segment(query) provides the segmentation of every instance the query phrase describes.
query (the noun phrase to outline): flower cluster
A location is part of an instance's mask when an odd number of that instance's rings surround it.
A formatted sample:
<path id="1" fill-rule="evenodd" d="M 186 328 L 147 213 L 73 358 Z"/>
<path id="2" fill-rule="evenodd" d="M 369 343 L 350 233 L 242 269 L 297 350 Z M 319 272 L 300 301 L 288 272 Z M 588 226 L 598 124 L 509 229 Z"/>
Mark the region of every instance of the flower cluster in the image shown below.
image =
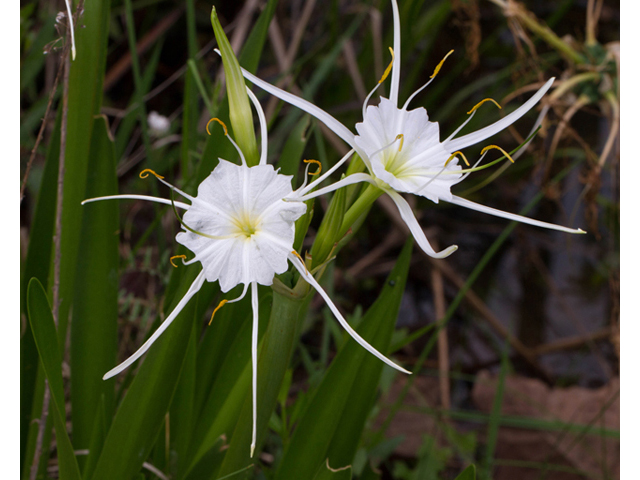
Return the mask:
<path id="1" fill-rule="evenodd" d="M 583 231 L 546 223 L 483 206 L 451 194 L 451 187 L 465 179 L 477 166 L 489 149 L 500 148 L 493 145 L 486 146 L 476 165 L 463 168 L 457 157 L 467 160 L 460 150 L 483 141 L 506 128 L 534 107 L 553 84 L 552 78 L 523 105 L 497 122 L 469 134 L 456 136 L 476 113 L 479 104 L 469 112 L 470 116 L 450 137 L 441 142 L 438 123 L 430 121 L 425 108 L 408 110 L 409 104 L 436 76 L 444 61 L 437 66 L 430 80 L 399 107 L 398 98 L 400 68 L 400 30 L 397 0 L 392 0 L 394 25 L 393 59 L 383 77 L 367 97 L 363 106 L 363 121 L 355 125 L 356 134 L 319 107 L 278 88 L 243 70 L 245 78 L 271 94 L 303 110 L 321 121 L 349 145 L 352 149 L 327 172 L 312 182 L 294 190 L 291 184 L 292 177 L 281 174 L 267 163 L 267 129 L 265 117 L 259 102 L 250 90 L 246 89 L 259 117 L 262 147 L 258 166 L 248 166 L 242 151 L 228 134 L 225 125 L 220 121 L 227 137 L 239 153 L 241 165 L 221 159 L 213 171 L 199 186 L 196 196 L 192 196 L 170 184 L 154 172 L 145 169 L 141 174 L 144 178 L 150 173 L 172 190 L 172 199 L 167 199 L 138 195 L 119 195 L 89 199 L 82 203 L 111 199 L 140 199 L 172 205 L 182 226 L 175 240 L 194 254 L 191 259 L 181 256 L 185 266 L 200 262 L 202 269 L 183 298 L 146 342 L 128 359 L 105 374 L 105 379 L 120 373 L 144 354 L 206 281 L 219 283 L 222 292 L 227 293 L 236 286 L 244 285 L 239 297 L 222 301 L 217 307 L 244 299 L 250 287 L 253 313 L 252 350 L 253 431 L 251 450 L 252 456 L 256 442 L 256 404 L 258 328 L 258 285 L 272 286 L 276 275 L 285 273 L 291 264 L 301 277 L 321 295 L 339 322 L 358 343 L 385 363 L 402 372 L 410 373 L 381 354 L 352 329 L 294 249 L 295 221 L 307 212 L 304 201 L 355 183 L 368 182 L 391 197 L 421 249 L 432 257 L 443 258 L 454 252 L 458 246 L 452 245 L 439 252 L 432 248 L 402 193 L 420 195 L 436 203 L 442 200 L 486 213 L 529 224 L 574 233 Z M 355 154 L 362 158 L 368 172 L 349 175 L 324 188 L 316 188 Z M 376 106 L 368 104 L 375 90 L 391 74 L 390 98 L 381 98 Z M 173 201 L 174 192 L 187 201 Z M 185 211 L 181 219 L 177 209 Z"/>

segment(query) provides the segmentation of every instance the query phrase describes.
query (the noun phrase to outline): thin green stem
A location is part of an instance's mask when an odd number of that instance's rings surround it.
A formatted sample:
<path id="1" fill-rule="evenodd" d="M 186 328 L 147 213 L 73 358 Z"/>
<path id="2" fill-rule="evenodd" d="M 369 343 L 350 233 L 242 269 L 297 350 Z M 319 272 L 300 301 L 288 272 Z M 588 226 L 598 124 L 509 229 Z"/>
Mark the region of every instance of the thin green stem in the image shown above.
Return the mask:
<path id="1" fill-rule="evenodd" d="M 344 216 L 343 222 L 338 235 L 338 239 L 342 238 L 362 215 L 366 213 L 375 200 L 384 193 L 381 189 L 372 185 L 368 185 L 364 191 L 347 211 Z"/>
<path id="2" fill-rule="evenodd" d="M 198 71 L 194 60 L 190 58 L 187 62 L 188 67 L 192 74 L 194 80 L 206 107 L 212 117 L 215 115 L 214 109 L 210 99 L 209 99 L 208 95 Z"/>

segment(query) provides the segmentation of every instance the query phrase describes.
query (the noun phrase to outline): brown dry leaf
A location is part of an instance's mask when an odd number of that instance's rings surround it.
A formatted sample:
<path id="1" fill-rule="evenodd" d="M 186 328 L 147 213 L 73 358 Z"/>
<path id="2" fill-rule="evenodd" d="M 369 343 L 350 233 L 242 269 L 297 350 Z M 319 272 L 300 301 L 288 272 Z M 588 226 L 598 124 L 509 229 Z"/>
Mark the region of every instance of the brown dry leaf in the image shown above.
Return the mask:
<path id="1" fill-rule="evenodd" d="M 529 417 L 548 421 L 555 420 L 569 423 L 620 430 L 619 378 L 615 378 L 608 384 L 598 389 L 588 389 L 580 387 L 551 388 L 539 380 L 513 376 L 506 379 L 502 408 L 502 415 Z M 597 478 L 620 478 L 620 441 L 614 438 L 603 438 L 594 434 L 581 435 L 566 432 L 502 427 L 499 432 L 495 455 L 495 459 L 545 463 L 568 466 L 593 475 Z M 516 478 L 523 480 L 544 478 L 548 480 L 571 480 L 585 477 L 572 473 L 548 470 L 541 478 L 541 468 L 528 468 L 500 466 L 494 470 L 494 480 L 504 480 Z M 498 379 L 485 371 L 478 375 L 472 394 L 473 401 L 480 411 L 489 413 L 492 407 Z"/>

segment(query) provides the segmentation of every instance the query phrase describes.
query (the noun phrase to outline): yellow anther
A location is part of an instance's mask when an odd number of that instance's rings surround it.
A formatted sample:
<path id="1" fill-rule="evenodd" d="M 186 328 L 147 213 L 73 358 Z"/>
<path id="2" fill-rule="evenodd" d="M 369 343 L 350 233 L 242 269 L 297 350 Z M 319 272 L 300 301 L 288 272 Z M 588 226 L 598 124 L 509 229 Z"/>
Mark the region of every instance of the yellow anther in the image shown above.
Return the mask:
<path id="1" fill-rule="evenodd" d="M 309 172 L 309 175 L 317 175 L 321 173 L 322 167 L 321 163 L 317 160 L 311 159 L 304 159 L 303 162 L 308 164 L 310 163 L 317 164 L 318 168 L 315 172 Z"/>
<path id="2" fill-rule="evenodd" d="M 141 171 L 139 175 L 142 179 L 146 178 L 151 174 L 160 179 L 162 179 L 165 177 L 161 176 L 152 170 L 150 169 L 146 169 L 142 171 Z"/>
<path id="3" fill-rule="evenodd" d="M 402 134 L 398 134 L 395 140 L 400 140 L 400 145 L 398 150 L 399 152 L 402 150 L 404 142 L 404 135 Z"/>
<path id="4" fill-rule="evenodd" d="M 178 266 L 172 261 L 177 258 L 181 258 L 184 260 L 186 260 L 186 255 L 177 255 L 175 256 L 170 257 L 170 262 L 172 265 L 172 266 L 177 268 Z"/>
<path id="5" fill-rule="evenodd" d="M 456 151 L 451 155 L 445 163 L 445 166 L 447 166 L 450 161 L 458 155 L 460 155 L 463 159 L 466 165 L 469 166 L 471 166 L 470 165 L 465 156 L 462 152 L 458 151 Z"/>
<path id="6" fill-rule="evenodd" d="M 394 54 L 393 50 L 390 46 L 389 48 L 392 57 L 391 61 L 385 70 L 381 78 L 378 82 L 378 84 L 382 83 L 387 78 L 390 73 L 392 69 L 395 57 Z"/>
<path id="7" fill-rule="evenodd" d="M 309 273 L 309 272 L 304 261 L 300 255 L 294 250 L 291 253 L 295 255 L 302 263 L 304 267 L 308 275 Z"/>
<path id="8" fill-rule="evenodd" d="M 485 98 L 473 107 L 467 114 L 471 114 L 472 113 L 482 105 L 483 103 L 488 102 L 493 102 L 499 109 L 503 109 L 502 108 L 494 99 L 490 98 Z"/>
<path id="9" fill-rule="evenodd" d="M 481 155 L 485 153 L 487 151 L 491 149 L 496 149 L 500 151 L 513 163 L 515 163 L 511 156 L 503 149 L 500 147 L 496 145 L 488 145 L 481 150 Z"/>
<path id="10" fill-rule="evenodd" d="M 223 123 L 220 119 L 213 117 L 215 118 L 210 119 L 207 124 L 206 126 L 206 130 L 209 135 L 211 135 L 211 133 L 209 129 L 209 124 L 210 126 L 211 122 L 215 121 L 217 122 L 223 127 L 225 136 L 228 136 L 228 131 L 226 126 L 224 122 Z"/>
<path id="11" fill-rule="evenodd" d="M 434 70 L 434 71 L 430 78 L 434 78 L 439 72 L 444 63 L 448 56 L 450 56 L 454 51 L 455 50 L 450 50 L 436 67 Z"/>
<path id="12" fill-rule="evenodd" d="M 213 319 L 217 311 L 225 305 L 228 301 L 229 300 L 223 299 L 214 310 L 212 314 L 211 318 L 209 322 L 209 325 L 211 325 Z"/>

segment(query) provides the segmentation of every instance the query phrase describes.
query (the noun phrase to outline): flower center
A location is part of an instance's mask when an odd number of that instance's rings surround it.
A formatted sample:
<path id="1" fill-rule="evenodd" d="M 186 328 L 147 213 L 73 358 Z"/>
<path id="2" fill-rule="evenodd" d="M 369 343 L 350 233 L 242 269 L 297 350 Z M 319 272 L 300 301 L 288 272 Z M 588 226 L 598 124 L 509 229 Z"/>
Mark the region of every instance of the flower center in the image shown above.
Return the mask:
<path id="1" fill-rule="evenodd" d="M 247 212 L 244 212 L 240 215 L 234 219 L 233 223 L 237 230 L 235 235 L 247 237 L 247 239 L 252 237 L 256 233 L 258 228 L 257 219 L 252 215 Z"/>

